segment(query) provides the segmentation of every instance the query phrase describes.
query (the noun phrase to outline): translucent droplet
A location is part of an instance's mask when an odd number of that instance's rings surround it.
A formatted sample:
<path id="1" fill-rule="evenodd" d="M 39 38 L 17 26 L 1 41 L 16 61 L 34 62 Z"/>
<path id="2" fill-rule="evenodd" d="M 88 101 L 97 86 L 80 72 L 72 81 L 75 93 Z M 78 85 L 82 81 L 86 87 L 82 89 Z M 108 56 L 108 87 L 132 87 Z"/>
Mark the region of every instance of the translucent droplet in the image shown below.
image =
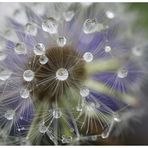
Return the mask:
<path id="1" fill-rule="evenodd" d="M 123 78 L 127 77 L 128 73 L 128 70 L 125 68 L 121 68 L 120 70 L 119 68 L 117 75 L 119 78 Z"/>
<path id="2" fill-rule="evenodd" d="M 72 141 L 72 137 L 71 136 L 67 136 L 63 135 L 62 138 L 62 143 L 70 143 Z"/>
<path id="3" fill-rule="evenodd" d="M 114 121 L 118 122 L 122 121 L 121 120 L 119 116 L 119 114 L 115 113 L 114 115 L 113 113 L 113 117 Z"/>
<path id="4" fill-rule="evenodd" d="M 44 65 L 45 64 L 48 62 L 48 57 L 45 55 L 41 55 L 39 59 L 40 64 Z"/>
<path id="5" fill-rule="evenodd" d="M 44 44 L 40 43 L 39 42 L 36 46 L 35 44 L 34 50 L 33 50 L 36 55 L 44 55 L 45 53 L 45 48 Z"/>
<path id="6" fill-rule="evenodd" d="M 20 90 L 20 96 L 25 99 L 29 97 L 30 93 L 28 89 L 23 88 L 23 89 Z"/>
<path id="7" fill-rule="evenodd" d="M 88 96 L 90 92 L 88 88 L 84 88 L 80 90 L 80 95 L 83 97 L 87 97 Z"/>
<path id="8" fill-rule="evenodd" d="M 7 55 L 2 51 L 0 51 L 0 61 L 2 61 L 6 59 Z"/>
<path id="9" fill-rule="evenodd" d="M 15 49 L 14 49 L 17 54 L 26 54 L 27 52 L 26 48 L 24 44 L 25 43 L 17 43 L 15 47 Z"/>
<path id="10" fill-rule="evenodd" d="M 109 19 L 113 19 L 114 17 L 114 13 L 111 11 L 106 11 L 106 15 Z"/>
<path id="11" fill-rule="evenodd" d="M 0 80 L 6 81 L 5 80 L 9 79 L 12 73 L 10 70 L 2 68 L 0 68 Z"/>
<path id="12" fill-rule="evenodd" d="M 8 120 L 13 120 L 15 114 L 14 110 L 7 110 L 4 115 L 4 117 Z"/>
<path id="13" fill-rule="evenodd" d="M 33 80 L 35 75 L 33 71 L 31 70 L 26 70 L 25 72 L 24 70 L 23 76 L 24 80 L 29 82 Z"/>
<path id="14" fill-rule="evenodd" d="M 27 33 L 33 36 L 36 36 L 38 30 L 37 29 L 37 28 L 34 24 L 28 23 L 25 25 L 25 29 Z"/>
<path id="15" fill-rule="evenodd" d="M 92 61 L 93 59 L 93 54 L 90 52 L 85 52 L 83 56 L 83 59 L 88 63 Z"/>
<path id="16" fill-rule="evenodd" d="M 57 119 L 61 117 L 62 115 L 62 114 L 61 110 L 57 108 L 58 109 L 54 109 L 53 112 L 53 117 Z"/>
<path id="17" fill-rule="evenodd" d="M 66 45 L 67 39 L 63 36 L 57 38 L 57 42 L 58 46 L 62 47 Z"/>
<path id="18" fill-rule="evenodd" d="M 136 56 L 142 56 L 143 53 L 141 48 L 137 47 L 133 47 L 135 48 L 132 48 L 132 53 Z"/>
<path id="19" fill-rule="evenodd" d="M 107 53 L 111 51 L 112 50 L 110 46 L 105 46 L 105 52 Z"/>
<path id="20" fill-rule="evenodd" d="M 95 136 L 91 136 L 91 140 L 94 141 L 96 141 L 98 137 L 97 135 L 93 135 Z"/>
<path id="21" fill-rule="evenodd" d="M 57 70 L 56 74 L 56 78 L 61 81 L 65 81 L 68 77 L 69 75 L 68 71 L 64 68 L 61 68 Z"/>
<path id="22" fill-rule="evenodd" d="M 97 28 L 97 21 L 94 19 L 89 19 L 85 20 L 85 21 L 83 25 L 83 29 L 84 33 L 88 34 L 91 33 L 96 32 Z"/>
<path id="23" fill-rule="evenodd" d="M 83 108 L 81 104 L 78 104 L 76 107 L 76 111 L 81 112 L 82 112 Z"/>
<path id="24" fill-rule="evenodd" d="M 46 32 L 50 33 L 51 34 L 56 34 L 58 31 L 58 24 L 54 18 L 51 17 L 49 18 L 42 23 L 42 29 Z"/>
<path id="25" fill-rule="evenodd" d="M 43 134 L 45 134 L 48 130 L 48 128 L 43 124 L 45 123 L 41 123 L 39 126 L 39 132 Z"/>
<path id="26" fill-rule="evenodd" d="M 69 22 L 70 21 L 72 20 L 75 14 L 74 11 L 66 11 L 68 12 L 64 12 L 63 14 L 65 21 Z"/>

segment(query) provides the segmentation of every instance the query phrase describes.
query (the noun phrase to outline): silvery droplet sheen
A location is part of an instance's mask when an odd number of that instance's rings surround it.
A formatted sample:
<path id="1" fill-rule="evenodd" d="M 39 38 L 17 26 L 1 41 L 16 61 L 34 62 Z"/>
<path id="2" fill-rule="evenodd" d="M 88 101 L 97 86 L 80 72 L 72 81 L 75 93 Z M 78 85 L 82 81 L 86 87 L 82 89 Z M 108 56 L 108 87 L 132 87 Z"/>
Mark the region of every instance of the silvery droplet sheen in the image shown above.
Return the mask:
<path id="1" fill-rule="evenodd" d="M 89 19 L 85 20 L 85 21 L 83 25 L 83 29 L 84 33 L 88 34 L 93 33 L 97 31 L 97 26 L 98 28 L 97 23 L 98 22 L 94 19 Z"/>
<path id="2" fill-rule="evenodd" d="M 90 52 L 85 52 L 83 56 L 83 59 L 88 63 L 92 61 L 93 59 L 93 54 Z"/>
<path id="3" fill-rule="evenodd" d="M 23 89 L 20 90 L 20 96 L 25 99 L 29 97 L 30 93 L 28 89 L 23 88 Z"/>
<path id="4" fill-rule="evenodd" d="M 7 110 L 4 115 L 4 117 L 8 120 L 13 120 L 15 114 L 14 110 Z"/>
<path id="5" fill-rule="evenodd" d="M 24 43 L 17 43 L 14 50 L 17 54 L 26 54 L 27 52 L 26 48 Z"/>
<path id="6" fill-rule="evenodd" d="M 51 17 L 49 18 L 44 21 L 43 20 L 42 27 L 43 31 L 47 32 L 51 34 L 56 34 L 58 31 L 58 24 L 56 20 L 53 18 Z"/>
<path id="7" fill-rule="evenodd" d="M 80 91 L 80 95 L 83 97 L 87 97 L 88 96 L 90 92 L 88 88 L 82 88 Z"/>
<path id="8" fill-rule="evenodd" d="M 114 13 L 111 11 L 106 11 L 106 14 L 107 18 L 112 19 L 115 17 Z"/>
<path id="9" fill-rule="evenodd" d="M 105 52 L 107 53 L 111 51 L 112 50 L 110 46 L 105 46 Z"/>
<path id="10" fill-rule="evenodd" d="M 126 68 L 122 68 L 118 70 L 117 75 L 119 78 L 123 78 L 127 77 L 128 73 L 128 70 Z"/>
<path id="11" fill-rule="evenodd" d="M 10 78 L 10 77 L 12 73 L 10 70 L 2 68 L 0 68 L 0 80 L 4 81 Z"/>
<path id="12" fill-rule="evenodd" d="M 33 36 L 36 36 L 37 35 L 37 31 L 38 31 L 36 26 L 34 24 L 28 23 L 25 25 L 25 29 L 27 33 Z"/>
<path id="13" fill-rule="evenodd" d="M 70 143 L 72 141 L 72 137 L 71 136 L 67 136 L 63 135 L 62 138 L 62 143 Z"/>
<path id="14" fill-rule="evenodd" d="M 46 133 L 48 129 L 44 124 L 45 123 L 41 123 L 39 126 L 39 132 L 43 134 L 45 134 Z"/>
<path id="15" fill-rule="evenodd" d="M 63 13 L 63 14 L 65 21 L 69 22 L 70 21 L 72 20 L 75 14 L 74 11 L 71 10 L 70 12 L 70 10 Z"/>
<path id="16" fill-rule="evenodd" d="M 44 44 L 40 43 L 38 43 L 38 44 L 34 46 L 34 50 L 33 50 L 36 55 L 44 55 L 45 53 L 45 48 Z"/>
<path id="17" fill-rule="evenodd" d="M 57 38 L 57 42 L 58 46 L 62 47 L 66 45 L 66 43 L 67 39 L 63 36 L 61 36 Z"/>
<path id="18" fill-rule="evenodd" d="M 67 70 L 65 68 L 61 68 L 57 70 L 56 74 L 56 78 L 60 81 L 64 81 L 68 78 L 69 74 Z"/>
<path id="19" fill-rule="evenodd" d="M 23 76 L 24 80 L 28 82 L 32 81 L 33 80 L 35 75 L 33 71 L 31 70 L 26 70 L 25 72 L 24 70 Z"/>
<path id="20" fill-rule="evenodd" d="M 45 64 L 48 62 L 48 57 L 45 55 L 41 55 L 39 59 L 40 64 L 44 65 Z"/>
<path id="21" fill-rule="evenodd" d="M 56 109 L 54 109 L 53 112 L 53 117 L 56 119 L 60 118 L 62 115 L 62 113 L 60 109 L 58 108 Z"/>
<path id="22" fill-rule="evenodd" d="M 136 47 L 132 48 L 132 53 L 136 56 L 142 56 L 143 53 L 141 48 L 139 47 Z"/>

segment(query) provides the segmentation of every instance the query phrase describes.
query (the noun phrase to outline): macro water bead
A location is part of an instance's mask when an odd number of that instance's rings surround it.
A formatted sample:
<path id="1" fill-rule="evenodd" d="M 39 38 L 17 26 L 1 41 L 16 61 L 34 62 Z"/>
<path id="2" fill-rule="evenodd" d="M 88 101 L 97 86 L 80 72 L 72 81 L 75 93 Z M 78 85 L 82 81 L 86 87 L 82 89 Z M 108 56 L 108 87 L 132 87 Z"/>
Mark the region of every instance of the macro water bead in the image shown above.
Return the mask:
<path id="1" fill-rule="evenodd" d="M 81 145 L 93 143 L 94 144 L 120 144 L 120 135 L 127 129 L 125 125 L 129 125 L 132 128 L 129 121 L 133 119 L 139 112 L 142 102 L 141 93 L 143 82 L 147 75 L 147 64 L 145 60 L 145 53 L 148 46 L 146 41 L 136 31 L 132 31 L 136 19 L 130 19 L 131 15 L 130 11 L 126 11 L 126 5 L 113 3 L 20 3 L 14 3 L 11 9 L 11 14 L 8 10 L 0 24 L 4 23 L 2 30 L 0 29 L 0 93 L 0 144 L 7 145 Z M 4 3 L 5 8 L 10 8 L 10 4 Z"/>

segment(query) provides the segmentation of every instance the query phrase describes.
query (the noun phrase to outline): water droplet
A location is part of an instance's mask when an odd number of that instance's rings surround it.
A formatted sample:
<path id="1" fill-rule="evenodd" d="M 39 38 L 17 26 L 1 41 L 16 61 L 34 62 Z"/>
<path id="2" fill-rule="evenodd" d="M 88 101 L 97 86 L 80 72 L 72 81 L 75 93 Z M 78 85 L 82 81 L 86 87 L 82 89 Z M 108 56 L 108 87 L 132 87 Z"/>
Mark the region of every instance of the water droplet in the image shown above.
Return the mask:
<path id="1" fill-rule="evenodd" d="M 90 92 L 88 88 L 84 88 L 80 90 L 80 95 L 83 97 L 87 97 L 88 96 Z"/>
<path id="2" fill-rule="evenodd" d="M 114 121 L 118 122 L 122 121 L 121 120 L 119 116 L 119 114 L 115 113 L 114 112 L 113 117 Z"/>
<path id="3" fill-rule="evenodd" d="M 0 61 L 2 61 L 6 59 L 7 55 L 2 51 L 0 51 Z"/>
<path id="4" fill-rule="evenodd" d="M 111 51 L 112 50 L 110 46 L 105 46 L 105 52 L 107 53 Z"/>
<path id="5" fill-rule="evenodd" d="M 31 70 L 26 70 L 25 72 L 24 70 L 23 76 L 24 80 L 28 82 L 32 81 L 34 78 L 34 72 Z"/>
<path id="6" fill-rule="evenodd" d="M 85 20 L 85 21 L 83 25 L 83 29 L 84 33 L 86 33 L 87 34 L 96 32 L 97 28 L 97 21 L 94 19 L 89 19 Z"/>
<path id="7" fill-rule="evenodd" d="M 64 68 L 61 68 L 57 70 L 56 74 L 56 78 L 61 81 L 65 81 L 68 77 L 69 75 L 68 71 Z"/>
<path id="8" fill-rule="evenodd" d="M 123 78 L 127 77 L 128 73 L 128 70 L 126 68 L 122 68 L 118 70 L 117 75 L 119 78 Z"/>
<path id="9" fill-rule="evenodd" d="M 137 47 L 133 47 L 135 48 L 132 48 L 132 53 L 136 56 L 142 56 L 143 53 L 141 48 Z"/>
<path id="10" fill-rule="evenodd" d="M 72 141 L 72 137 L 71 136 L 67 136 L 63 135 L 62 138 L 62 143 L 70 143 Z"/>
<path id="11" fill-rule="evenodd" d="M 58 46 L 62 47 L 66 45 L 67 40 L 64 36 L 60 36 L 59 38 L 58 36 L 57 42 Z"/>
<path id="12" fill-rule="evenodd" d="M 112 19 L 113 19 L 115 15 L 114 14 L 112 11 L 106 11 L 106 14 L 107 18 Z"/>
<path id="13" fill-rule="evenodd" d="M 60 109 L 58 108 L 56 109 L 54 109 L 53 112 L 53 117 L 57 119 L 61 117 L 62 115 L 62 113 Z"/>
<path id="14" fill-rule="evenodd" d="M 56 34 L 58 31 L 58 24 L 54 18 L 51 17 L 49 18 L 42 23 L 42 29 L 46 32 L 50 33 L 51 34 Z"/>
<path id="15" fill-rule="evenodd" d="M 14 110 L 7 110 L 4 115 L 4 117 L 8 120 L 13 120 L 15 114 Z"/>
<path id="16" fill-rule="evenodd" d="M 65 21 L 69 22 L 70 21 L 72 20 L 75 14 L 74 11 L 66 11 L 68 12 L 64 12 L 63 14 Z"/>
<path id="17" fill-rule="evenodd" d="M 90 52 L 85 52 L 83 56 L 83 59 L 88 63 L 92 61 L 93 59 L 93 54 Z"/>
<path id="18" fill-rule="evenodd" d="M 98 137 L 97 135 L 93 135 L 95 136 L 91 136 L 91 140 L 94 141 L 96 141 Z"/>
<path id="19" fill-rule="evenodd" d="M 12 73 L 10 70 L 2 68 L 0 68 L 0 80 L 6 81 L 5 80 L 9 79 Z"/>
<path id="20" fill-rule="evenodd" d="M 15 47 L 15 49 L 14 49 L 17 54 L 26 54 L 27 52 L 26 48 L 24 43 L 17 43 Z"/>
<path id="21" fill-rule="evenodd" d="M 48 130 L 48 128 L 43 124 L 45 123 L 40 123 L 39 128 L 39 132 L 43 134 L 45 134 Z"/>
<path id="22" fill-rule="evenodd" d="M 44 55 L 45 53 L 45 48 L 44 44 L 40 43 L 39 42 L 36 46 L 35 44 L 34 50 L 33 50 L 36 55 Z"/>
<path id="23" fill-rule="evenodd" d="M 28 89 L 24 89 L 24 88 L 20 90 L 20 96 L 25 99 L 29 97 L 30 93 Z"/>
<path id="24" fill-rule="evenodd" d="M 40 64 L 44 65 L 45 64 L 48 62 L 48 57 L 45 55 L 41 55 L 39 59 Z"/>
<path id="25" fill-rule="evenodd" d="M 38 31 L 36 26 L 34 24 L 28 23 L 25 25 L 25 29 L 27 33 L 31 35 L 36 36 L 37 32 Z"/>

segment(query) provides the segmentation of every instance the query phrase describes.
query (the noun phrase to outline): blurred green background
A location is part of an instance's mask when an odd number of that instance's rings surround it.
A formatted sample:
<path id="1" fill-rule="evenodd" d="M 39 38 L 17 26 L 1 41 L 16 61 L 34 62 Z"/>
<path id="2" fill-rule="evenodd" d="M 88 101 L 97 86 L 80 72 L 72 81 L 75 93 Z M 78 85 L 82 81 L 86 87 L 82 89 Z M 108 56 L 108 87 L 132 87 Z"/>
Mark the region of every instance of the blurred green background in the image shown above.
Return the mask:
<path id="1" fill-rule="evenodd" d="M 129 10 L 132 10 L 138 12 L 139 16 L 138 19 L 138 23 L 136 25 L 143 27 L 148 31 L 148 3 L 129 3 L 128 6 Z"/>

